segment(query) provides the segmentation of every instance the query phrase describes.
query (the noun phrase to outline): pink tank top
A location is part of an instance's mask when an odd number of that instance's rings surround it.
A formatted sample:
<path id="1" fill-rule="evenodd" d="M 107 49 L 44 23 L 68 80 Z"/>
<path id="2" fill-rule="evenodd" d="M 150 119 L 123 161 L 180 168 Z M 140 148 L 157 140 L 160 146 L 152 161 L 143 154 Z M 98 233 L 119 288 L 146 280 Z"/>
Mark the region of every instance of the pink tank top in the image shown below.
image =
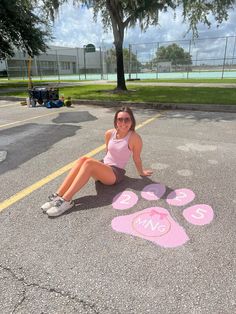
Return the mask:
<path id="1" fill-rule="evenodd" d="M 111 137 L 108 144 L 108 150 L 106 155 L 103 160 L 104 164 L 113 165 L 120 168 L 124 169 L 131 155 L 131 152 L 128 146 L 129 139 L 132 132 L 133 131 L 128 132 L 127 136 L 121 139 L 116 139 L 117 130 L 114 130 L 111 135 Z"/>

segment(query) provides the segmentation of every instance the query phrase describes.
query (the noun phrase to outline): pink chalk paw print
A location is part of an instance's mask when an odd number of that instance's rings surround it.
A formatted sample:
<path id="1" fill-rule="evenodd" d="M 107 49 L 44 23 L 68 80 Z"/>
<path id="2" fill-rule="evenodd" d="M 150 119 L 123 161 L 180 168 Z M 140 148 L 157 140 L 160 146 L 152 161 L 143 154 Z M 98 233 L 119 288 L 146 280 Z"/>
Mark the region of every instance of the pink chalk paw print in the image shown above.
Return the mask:
<path id="1" fill-rule="evenodd" d="M 183 228 L 171 216 L 169 210 L 158 206 L 146 208 L 141 211 L 129 215 L 125 215 L 114 218 L 111 223 L 113 230 L 142 238 L 152 242 L 162 247 L 171 248 L 180 246 L 186 243 L 190 239 Z M 204 225 L 208 224 L 213 220 L 214 214 L 213 210 L 210 205 L 202 204 L 196 204 L 183 210 L 183 217 L 190 223 L 196 225 Z M 194 192 L 189 189 L 183 188 L 181 189 L 177 189 L 169 193 L 165 199 L 168 205 L 177 207 L 186 205 L 193 201 L 195 197 Z M 114 209 L 123 210 L 128 209 L 137 204 L 139 198 L 133 191 L 125 190 L 114 197 L 112 205 Z M 141 193 L 141 197 L 147 200 L 157 201 L 166 193 L 166 187 L 162 184 L 157 183 L 145 186 Z"/>

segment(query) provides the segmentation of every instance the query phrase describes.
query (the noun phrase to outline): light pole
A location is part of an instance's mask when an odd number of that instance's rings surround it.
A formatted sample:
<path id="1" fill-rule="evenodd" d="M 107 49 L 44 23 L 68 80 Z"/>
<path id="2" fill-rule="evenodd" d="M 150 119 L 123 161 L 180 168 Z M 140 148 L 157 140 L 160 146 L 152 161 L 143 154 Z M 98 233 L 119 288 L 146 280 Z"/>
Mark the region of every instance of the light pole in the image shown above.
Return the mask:
<path id="1" fill-rule="evenodd" d="M 85 81 L 86 79 L 86 45 L 83 46 L 84 50 L 84 67 Z"/>
<path id="2" fill-rule="evenodd" d="M 104 64 L 104 41 L 103 37 L 101 41 L 100 54 L 100 59 L 101 75 L 101 80 L 105 79 L 104 78 L 104 69 L 103 71 Z"/>

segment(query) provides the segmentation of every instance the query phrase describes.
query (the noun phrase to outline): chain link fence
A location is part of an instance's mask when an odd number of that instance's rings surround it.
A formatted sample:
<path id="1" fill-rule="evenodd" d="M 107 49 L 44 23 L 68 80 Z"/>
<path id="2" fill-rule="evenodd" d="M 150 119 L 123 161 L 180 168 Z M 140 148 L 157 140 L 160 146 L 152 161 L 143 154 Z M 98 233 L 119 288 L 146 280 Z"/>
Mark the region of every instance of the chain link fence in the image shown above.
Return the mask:
<path id="1" fill-rule="evenodd" d="M 8 78 L 27 79 L 29 71 L 32 78 L 37 79 L 55 79 L 59 81 L 62 79 L 77 79 L 81 80 L 92 79 L 103 79 L 103 73 L 105 73 L 104 52 L 102 52 L 101 48 L 89 51 L 86 47 L 82 48 L 51 47 L 50 47 L 45 54 L 42 54 L 31 59 L 20 51 L 16 52 L 14 58 L 6 60 L 6 70 Z"/>
<path id="2" fill-rule="evenodd" d="M 236 36 L 229 36 L 227 37 L 221 37 L 191 40 L 156 42 L 140 44 L 130 44 L 124 51 L 124 67 L 126 79 L 134 80 L 139 79 L 161 79 L 190 78 L 236 78 Z M 114 48 L 112 49 L 102 47 L 96 48 L 91 44 L 92 48 L 87 46 L 82 48 L 50 47 L 47 52 L 36 57 L 29 62 L 29 58 L 20 51 L 16 52 L 15 57 L 4 61 L 0 64 L 0 73 L 10 79 L 23 79 L 27 80 L 29 72 L 33 79 L 49 80 L 116 80 L 116 61 Z M 163 48 L 167 48 L 174 44 L 181 48 L 187 58 L 178 57 L 178 55 L 173 58 L 163 58 L 159 53 Z"/>
<path id="3" fill-rule="evenodd" d="M 182 78 L 236 78 L 236 58 L 235 54 L 236 44 L 236 36 L 229 36 L 227 37 L 223 37 L 200 39 L 192 40 L 172 41 L 151 43 L 139 44 L 132 44 L 129 46 L 130 54 L 136 56 L 136 62 L 132 62 L 130 65 L 129 78 L 150 78 L 148 79 Z M 178 58 L 178 51 L 175 56 L 171 56 L 171 52 L 169 58 L 163 58 L 163 51 L 168 49 L 168 47 L 172 46 L 174 44 L 181 48 L 184 56 Z"/>

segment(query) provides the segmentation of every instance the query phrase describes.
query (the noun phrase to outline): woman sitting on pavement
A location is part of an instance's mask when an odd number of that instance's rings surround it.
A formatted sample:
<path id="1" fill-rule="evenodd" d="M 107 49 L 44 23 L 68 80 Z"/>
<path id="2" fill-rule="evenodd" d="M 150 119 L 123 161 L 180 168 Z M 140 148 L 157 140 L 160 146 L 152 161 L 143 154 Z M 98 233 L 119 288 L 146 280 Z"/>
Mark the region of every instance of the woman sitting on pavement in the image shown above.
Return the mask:
<path id="1" fill-rule="evenodd" d="M 48 216 L 58 216 L 60 215 L 74 206 L 73 196 L 88 182 L 91 177 L 99 181 L 105 185 L 113 185 L 123 180 L 125 173 L 125 167 L 132 153 L 136 168 L 140 176 L 150 176 L 153 172 L 150 170 L 144 170 L 141 162 L 142 139 L 135 131 L 135 119 L 132 110 L 127 107 L 123 107 L 115 113 L 114 120 L 114 128 L 105 132 L 105 140 L 107 153 L 102 161 L 98 161 L 92 158 L 84 156 L 78 159 L 75 165 L 71 170 L 60 187 L 57 192 L 49 196 L 49 201 L 42 206 L 42 210 L 48 214 Z"/>

